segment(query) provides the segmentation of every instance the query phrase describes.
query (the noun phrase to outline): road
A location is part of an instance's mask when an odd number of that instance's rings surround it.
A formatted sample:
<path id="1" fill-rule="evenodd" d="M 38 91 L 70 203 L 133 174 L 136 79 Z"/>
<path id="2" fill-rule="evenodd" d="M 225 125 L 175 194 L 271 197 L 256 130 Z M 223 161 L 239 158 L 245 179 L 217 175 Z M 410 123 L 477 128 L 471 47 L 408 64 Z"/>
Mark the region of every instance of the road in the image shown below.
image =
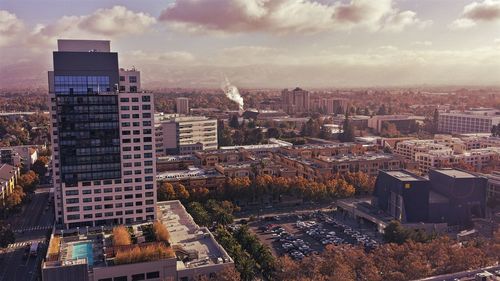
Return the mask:
<path id="1" fill-rule="evenodd" d="M 9 281 L 13 280 L 20 281 L 31 281 L 38 280 L 38 268 L 47 248 L 46 235 L 51 231 L 54 220 L 54 212 L 53 207 L 48 204 L 49 193 L 45 190 L 31 195 L 31 202 L 23 208 L 22 212 L 11 217 L 6 222 L 15 233 L 16 241 L 5 249 L 1 250 L 0 257 L 0 281 Z M 39 252 L 37 256 L 30 256 L 26 259 L 23 258 L 25 247 L 34 242 L 40 242 Z"/>

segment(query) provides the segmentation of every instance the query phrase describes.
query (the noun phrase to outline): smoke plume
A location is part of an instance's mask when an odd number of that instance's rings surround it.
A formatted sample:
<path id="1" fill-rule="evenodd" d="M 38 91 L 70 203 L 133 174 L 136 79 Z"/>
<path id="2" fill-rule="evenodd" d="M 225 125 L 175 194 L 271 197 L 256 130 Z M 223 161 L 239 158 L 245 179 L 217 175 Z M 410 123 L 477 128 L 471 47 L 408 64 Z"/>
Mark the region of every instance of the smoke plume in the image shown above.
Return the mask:
<path id="1" fill-rule="evenodd" d="M 239 92 L 238 88 L 230 83 L 229 79 L 226 76 L 221 86 L 222 89 L 227 97 L 231 100 L 235 102 L 239 105 L 239 110 L 243 110 L 244 105 L 244 101 Z"/>

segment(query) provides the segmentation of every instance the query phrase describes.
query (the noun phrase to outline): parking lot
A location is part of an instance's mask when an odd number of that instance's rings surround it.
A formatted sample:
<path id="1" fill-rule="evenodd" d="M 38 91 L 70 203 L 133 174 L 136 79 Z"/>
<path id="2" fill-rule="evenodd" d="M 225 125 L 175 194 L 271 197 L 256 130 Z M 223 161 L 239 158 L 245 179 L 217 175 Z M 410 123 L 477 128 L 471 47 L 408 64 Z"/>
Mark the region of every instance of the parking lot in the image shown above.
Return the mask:
<path id="1" fill-rule="evenodd" d="M 307 256 L 320 253 L 329 245 L 340 245 L 344 244 L 359 245 L 363 246 L 368 250 L 375 248 L 381 243 L 380 238 L 371 230 L 365 227 L 361 227 L 355 222 L 345 218 L 335 212 L 317 212 L 299 215 L 293 214 L 269 217 L 265 217 L 259 221 L 252 223 L 251 228 L 257 235 L 262 242 L 270 247 L 275 256 L 288 255 L 294 259 L 301 259 Z"/>

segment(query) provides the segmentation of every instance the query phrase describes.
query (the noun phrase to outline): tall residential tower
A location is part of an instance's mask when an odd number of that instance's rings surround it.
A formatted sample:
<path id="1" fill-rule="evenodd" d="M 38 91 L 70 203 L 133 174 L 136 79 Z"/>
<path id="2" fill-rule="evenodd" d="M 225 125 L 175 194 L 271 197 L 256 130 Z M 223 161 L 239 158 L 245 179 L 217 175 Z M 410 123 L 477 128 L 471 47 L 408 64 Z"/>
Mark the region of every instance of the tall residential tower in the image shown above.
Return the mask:
<path id="1" fill-rule="evenodd" d="M 117 52 L 110 52 L 110 42 L 93 40 L 58 40 L 58 50 L 53 53 L 54 70 L 49 72 L 49 87 L 53 160 L 53 175 L 56 219 L 58 223 L 68 227 L 124 224 L 156 218 L 155 206 L 156 200 L 156 193 L 154 135 L 154 110 L 152 94 L 141 93 L 139 88 L 122 92 Z M 141 84 L 136 80 L 137 85 Z"/>

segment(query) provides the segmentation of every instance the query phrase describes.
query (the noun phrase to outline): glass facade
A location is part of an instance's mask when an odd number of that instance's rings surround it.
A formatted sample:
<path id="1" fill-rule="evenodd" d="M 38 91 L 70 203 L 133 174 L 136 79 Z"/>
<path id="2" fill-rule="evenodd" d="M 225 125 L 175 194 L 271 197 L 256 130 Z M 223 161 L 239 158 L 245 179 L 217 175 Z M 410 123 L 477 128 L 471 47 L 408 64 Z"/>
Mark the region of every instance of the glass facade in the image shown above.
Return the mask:
<path id="1" fill-rule="evenodd" d="M 91 93 L 110 92 L 112 88 L 110 85 L 110 80 L 108 76 L 79 76 L 59 75 L 54 76 L 54 86 L 55 94 L 76 94 L 81 95 Z"/>
<path id="2" fill-rule="evenodd" d="M 84 181 L 121 178 L 120 145 L 118 101 L 118 95 L 98 95 L 94 94 L 80 95 L 63 94 L 59 93 L 56 97 L 59 147 L 60 153 L 60 166 L 61 180 L 67 184 L 75 184 L 79 181 Z"/>

